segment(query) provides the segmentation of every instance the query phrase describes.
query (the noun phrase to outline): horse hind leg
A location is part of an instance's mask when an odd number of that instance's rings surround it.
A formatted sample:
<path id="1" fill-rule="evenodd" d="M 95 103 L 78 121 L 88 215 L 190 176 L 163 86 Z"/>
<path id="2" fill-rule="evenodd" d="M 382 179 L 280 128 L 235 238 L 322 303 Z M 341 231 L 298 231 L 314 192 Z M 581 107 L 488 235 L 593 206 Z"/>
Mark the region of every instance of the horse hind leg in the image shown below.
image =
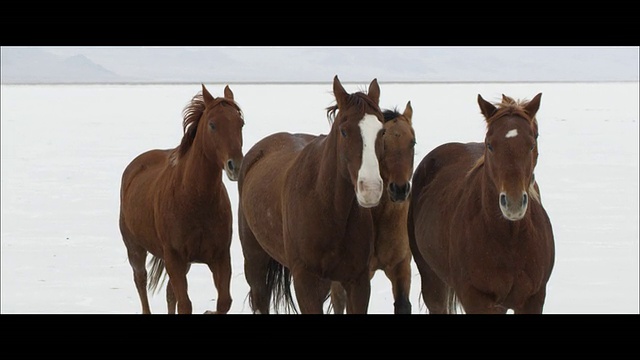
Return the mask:
<path id="1" fill-rule="evenodd" d="M 270 257 L 263 249 L 250 229 L 241 210 L 238 213 L 239 235 L 241 243 L 244 260 L 244 266 L 245 278 L 250 288 L 249 293 L 249 304 L 253 313 L 262 314 L 270 314 L 271 291 L 268 277 L 270 266 L 275 260 Z"/>
<path id="2" fill-rule="evenodd" d="M 418 268 L 421 280 L 421 294 L 430 314 L 445 314 L 449 312 L 448 300 L 450 297 L 448 292 L 452 291 L 437 275 L 431 268 L 424 259 L 419 256 L 414 256 L 414 260 Z"/>
<path id="3" fill-rule="evenodd" d="M 151 314 L 148 298 L 147 289 L 147 271 L 145 266 L 147 255 L 147 251 L 143 247 L 135 245 L 125 239 L 125 243 L 127 248 L 128 261 L 133 270 L 134 281 L 140 300 L 143 314 Z"/>

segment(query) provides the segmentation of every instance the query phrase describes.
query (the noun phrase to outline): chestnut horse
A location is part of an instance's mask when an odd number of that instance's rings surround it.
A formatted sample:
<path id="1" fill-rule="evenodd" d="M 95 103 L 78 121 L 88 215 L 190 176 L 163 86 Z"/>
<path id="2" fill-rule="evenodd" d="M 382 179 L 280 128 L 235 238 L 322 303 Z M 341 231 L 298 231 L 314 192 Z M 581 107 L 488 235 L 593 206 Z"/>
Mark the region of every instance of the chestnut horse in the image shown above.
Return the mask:
<path id="1" fill-rule="evenodd" d="M 382 144 L 383 116 L 379 106 L 380 89 L 376 79 L 371 82 L 367 92 L 347 93 L 336 75 L 333 82 L 333 93 L 337 104 L 326 109 L 328 117 L 334 120 L 328 135 L 292 134 L 283 132 L 270 135 L 257 142 L 245 155 L 238 180 L 239 200 L 238 220 L 246 280 L 250 287 L 249 302 L 253 313 L 270 313 L 272 296 L 276 313 L 280 307 L 297 311 L 290 288 L 292 280 L 300 313 L 323 313 L 323 305 L 329 294 L 331 281 L 339 281 L 347 291 L 347 313 L 367 313 L 370 295 L 369 263 L 373 250 L 373 222 L 370 208 L 378 205 L 383 192 L 383 181 L 379 172 L 379 160 Z"/>
<path id="2" fill-rule="evenodd" d="M 125 169 L 122 178 L 120 216 L 119 224 L 144 314 L 151 314 L 147 293 L 147 271 L 145 264 L 148 253 L 152 254 L 149 290 L 155 290 L 163 274 L 169 277 L 166 290 L 168 313 L 174 314 L 177 306 L 178 313 L 192 313 L 192 304 L 187 292 L 187 274 L 192 263 L 205 263 L 211 271 L 218 296 L 216 313 L 227 313 L 232 303 L 230 291 L 231 267 L 230 247 L 232 236 L 232 212 L 227 191 L 222 180 L 223 169 L 230 180 L 236 181 L 243 158 L 242 147 L 243 143 L 242 130 L 244 123 L 242 111 L 234 99 L 234 94 L 227 85 L 224 90 L 224 97 L 214 98 L 202 84 L 202 92 L 193 97 L 183 111 L 183 139 L 178 147 L 166 150 L 154 149 L 137 156 Z"/>
<path id="3" fill-rule="evenodd" d="M 553 231 L 550 220 L 541 202 L 534 172 L 538 156 L 538 124 L 536 118 L 542 94 L 538 94 L 530 101 L 517 101 L 503 95 L 501 104 L 491 104 L 478 95 L 478 104 L 487 124 L 487 129 L 484 143 L 448 143 L 439 146 L 426 155 L 414 172 L 408 223 L 410 247 L 421 277 L 421 294 L 430 313 L 455 313 L 460 306 L 465 313 L 505 313 L 509 310 L 519 313 L 542 313 L 546 294 L 546 286 L 553 268 L 555 255 Z"/>
<path id="4" fill-rule="evenodd" d="M 409 101 L 402 115 L 396 109 L 383 111 L 385 121 L 384 128 L 383 142 L 384 146 L 383 159 L 380 164 L 382 177 L 389 196 L 383 196 L 379 205 L 371 209 L 373 217 L 375 238 L 374 243 L 374 253 L 370 263 L 370 278 L 374 277 L 376 270 L 383 270 L 386 276 L 391 282 L 394 300 L 394 314 L 411 314 L 411 304 L 409 300 L 411 278 L 411 253 L 409 247 L 407 229 L 406 225 L 409 205 L 408 197 L 411 190 L 411 178 L 413 173 L 414 163 L 415 132 L 412 126 L 412 118 L 413 110 Z M 346 294 L 339 282 L 333 282 L 331 289 L 331 303 L 334 313 L 339 314 L 345 313 Z"/>

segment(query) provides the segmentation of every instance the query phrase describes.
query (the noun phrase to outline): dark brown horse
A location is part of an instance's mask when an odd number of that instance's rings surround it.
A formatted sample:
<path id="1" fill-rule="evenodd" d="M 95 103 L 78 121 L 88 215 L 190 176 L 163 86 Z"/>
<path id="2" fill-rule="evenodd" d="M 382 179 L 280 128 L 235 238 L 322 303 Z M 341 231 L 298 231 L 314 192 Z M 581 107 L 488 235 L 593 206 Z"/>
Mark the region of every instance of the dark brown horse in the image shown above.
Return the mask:
<path id="1" fill-rule="evenodd" d="M 223 170 L 231 181 L 236 181 L 243 158 L 242 147 L 243 143 L 242 130 L 244 123 L 242 111 L 234 99 L 234 94 L 227 85 L 224 90 L 224 97 L 214 98 L 202 84 L 202 92 L 196 95 L 183 111 L 184 117 L 183 123 L 184 135 L 178 148 L 165 150 L 150 150 L 136 157 L 125 169 L 121 185 L 120 228 L 144 314 L 150 313 L 147 291 L 147 270 L 145 264 L 148 252 L 152 254 L 149 290 L 155 290 L 165 269 L 169 278 L 166 291 L 168 313 L 175 313 L 176 305 L 179 313 L 192 313 L 192 304 L 187 292 L 187 274 L 192 263 L 205 263 L 211 271 L 218 296 L 216 313 L 227 313 L 232 303 L 230 292 L 231 267 L 230 248 L 232 236 L 232 212 L 227 191 L 222 180 Z"/>
<path id="2" fill-rule="evenodd" d="M 384 147 L 383 158 L 380 164 L 382 177 L 389 196 L 383 196 L 379 205 L 371 209 L 374 222 L 374 251 L 370 264 L 370 277 L 372 278 L 377 270 L 383 270 L 386 276 L 391 282 L 394 300 L 394 314 L 411 314 L 411 304 L 409 300 L 411 278 L 411 256 L 406 225 L 409 205 L 408 197 L 411 189 L 411 179 L 413 172 L 416 140 L 412 122 L 413 110 L 409 101 L 402 115 L 396 110 L 384 110 L 383 114 L 385 119 L 383 141 Z M 344 313 L 346 302 L 346 292 L 339 282 L 333 282 L 331 289 L 331 305 L 336 314 Z"/>
<path id="3" fill-rule="evenodd" d="M 370 208 L 378 205 L 384 190 L 379 170 L 379 161 L 382 145 L 383 116 L 379 106 L 380 88 L 375 78 L 370 84 L 367 92 L 347 93 L 336 75 L 332 84 L 336 105 L 327 109 L 327 114 L 334 119 L 328 135 L 278 133 L 265 137 L 254 145 L 246 154 L 238 180 L 239 199 L 238 222 L 244 260 L 245 276 L 250 287 L 249 302 L 254 313 L 270 313 L 273 294 L 276 312 L 281 306 L 297 311 L 289 288 L 292 280 L 300 312 L 305 313 L 323 313 L 323 304 L 329 294 L 331 281 L 339 281 L 347 291 L 347 313 L 367 313 L 370 295 L 369 261 L 373 252 L 373 222 Z"/>
<path id="4" fill-rule="evenodd" d="M 501 104 L 491 104 L 478 95 L 478 105 L 488 125 L 484 143 L 449 143 L 441 145 L 428 154 L 415 169 L 408 224 L 411 250 L 421 277 L 422 296 L 430 313 L 454 313 L 460 305 L 465 313 L 505 313 L 510 309 L 517 313 L 542 313 L 546 294 L 546 285 L 553 269 L 555 253 L 553 232 L 549 217 L 542 205 L 534 175 L 538 154 L 537 144 L 538 126 L 536 115 L 540 105 L 541 93 L 529 101 L 517 101 L 503 95 Z"/>

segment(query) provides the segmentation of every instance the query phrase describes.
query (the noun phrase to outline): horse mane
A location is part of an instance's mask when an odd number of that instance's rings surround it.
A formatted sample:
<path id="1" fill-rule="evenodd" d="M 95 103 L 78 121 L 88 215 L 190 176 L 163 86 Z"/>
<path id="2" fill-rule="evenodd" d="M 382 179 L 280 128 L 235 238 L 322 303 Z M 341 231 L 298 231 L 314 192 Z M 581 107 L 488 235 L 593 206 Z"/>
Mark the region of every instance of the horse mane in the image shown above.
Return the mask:
<path id="1" fill-rule="evenodd" d="M 362 91 L 359 91 L 348 95 L 347 102 L 348 106 L 360 106 L 363 112 L 366 104 L 375 109 L 380 110 L 379 105 L 372 100 Z M 327 113 L 327 117 L 329 120 L 329 122 L 331 125 L 337 116 L 336 114 L 338 110 L 338 104 L 326 108 Z"/>
<path id="2" fill-rule="evenodd" d="M 177 149 L 178 158 L 183 157 L 192 145 L 197 131 L 199 121 L 205 109 L 205 104 L 202 92 L 199 92 L 191 99 L 190 103 L 186 105 L 182 112 L 183 116 L 183 130 L 184 134 L 180 144 Z"/>
<path id="3" fill-rule="evenodd" d="M 397 107 L 392 108 L 394 109 L 386 109 L 382 111 L 384 120 L 385 123 L 389 121 L 397 118 L 403 115 L 399 112 Z"/>
<path id="4" fill-rule="evenodd" d="M 520 117 L 528 121 L 532 125 L 536 122 L 535 117 L 531 117 L 523 108 L 528 104 L 529 100 L 514 100 L 508 97 L 508 100 L 503 99 L 502 102 L 494 104 L 497 108 L 496 112 L 488 119 L 486 119 L 488 127 L 496 120 L 504 116 L 511 115 Z"/>

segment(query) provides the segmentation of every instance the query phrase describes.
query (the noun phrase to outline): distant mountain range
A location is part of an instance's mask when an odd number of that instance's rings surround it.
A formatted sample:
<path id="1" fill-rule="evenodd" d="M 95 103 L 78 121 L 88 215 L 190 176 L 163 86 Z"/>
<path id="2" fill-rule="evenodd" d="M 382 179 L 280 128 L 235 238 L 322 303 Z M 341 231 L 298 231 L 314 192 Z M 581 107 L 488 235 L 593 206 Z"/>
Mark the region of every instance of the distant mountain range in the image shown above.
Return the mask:
<path id="1" fill-rule="evenodd" d="M 1 49 L 1 84 L 96 83 L 208 83 L 212 82 L 243 83 L 329 83 L 336 74 L 344 82 L 368 82 L 374 78 L 384 82 L 568 82 L 639 81 L 639 47 L 347 47 L 99 47 L 3 47 Z"/>

